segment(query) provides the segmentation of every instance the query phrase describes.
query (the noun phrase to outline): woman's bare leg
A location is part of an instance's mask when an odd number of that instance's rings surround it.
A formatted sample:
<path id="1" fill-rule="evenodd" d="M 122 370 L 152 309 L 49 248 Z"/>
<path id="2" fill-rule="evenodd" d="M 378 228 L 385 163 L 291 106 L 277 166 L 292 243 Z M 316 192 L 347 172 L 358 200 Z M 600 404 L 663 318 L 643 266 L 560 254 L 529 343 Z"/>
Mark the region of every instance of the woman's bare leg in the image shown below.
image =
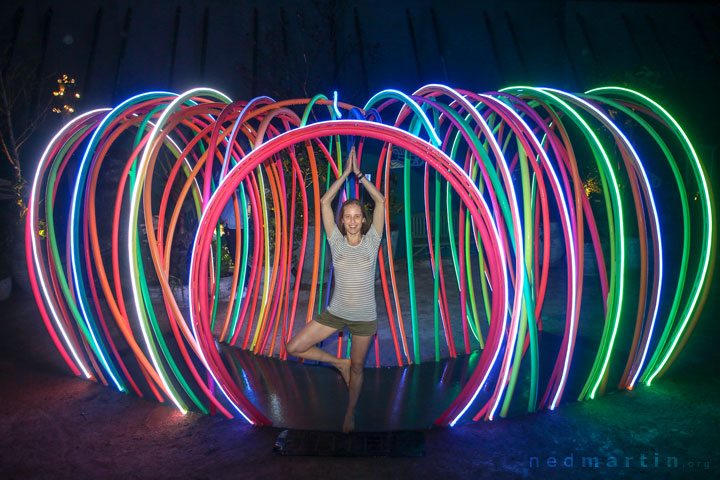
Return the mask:
<path id="1" fill-rule="evenodd" d="M 373 335 L 365 336 L 353 335 L 351 347 L 351 372 L 350 381 L 349 400 L 343 426 L 343 432 L 348 433 L 354 430 L 355 426 L 355 410 L 361 389 L 363 380 L 363 371 L 366 357 Z"/>
<path id="2" fill-rule="evenodd" d="M 346 384 L 350 387 L 350 378 L 351 360 L 338 358 L 322 350 L 315 345 L 337 331 L 337 329 L 323 325 L 313 319 L 296 335 L 287 343 L 286 348 L 289 355 L 300 357 L 305 359 L 319 361 L 330 364 L 339 370 Z"/>

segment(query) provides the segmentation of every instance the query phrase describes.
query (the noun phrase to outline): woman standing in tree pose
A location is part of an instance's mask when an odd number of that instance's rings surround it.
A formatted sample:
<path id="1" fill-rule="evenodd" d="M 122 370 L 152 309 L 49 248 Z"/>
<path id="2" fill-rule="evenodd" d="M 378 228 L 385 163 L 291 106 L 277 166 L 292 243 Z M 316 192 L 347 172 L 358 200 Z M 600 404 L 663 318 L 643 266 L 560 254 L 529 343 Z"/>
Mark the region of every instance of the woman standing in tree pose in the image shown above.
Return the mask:
<path id="1" fill-rule="evenodd" d="M 287 351 L 290 355 L 327 363 L 338 369 L 349 388 L 349 400 L 342 431 L 346 433 L 354 430 L 355 409 L 362 385 L 364 364 L 370 343 L 377 330 L 377 319 L 375 297 L 375 269 L 384 223 L 385 199 L 381 192 L 369 181 L 359 169 L 354 146 L 349 153 L 346 169 L 321 198 L 322 219 L 332 254 L 335 279 L 335 289 L 329 306 L 287 343 Z M 360 184 L 368 191 L 375 204 L 372 221 L 362 203 L 355 199 L 349 199 L 343 203 L 336 225 L 331 203 L 351 172 L 355 174 Z M 340 359 L 314 346 L 337 331 L 346 327 L 351 335 L 351 359 Z"/>

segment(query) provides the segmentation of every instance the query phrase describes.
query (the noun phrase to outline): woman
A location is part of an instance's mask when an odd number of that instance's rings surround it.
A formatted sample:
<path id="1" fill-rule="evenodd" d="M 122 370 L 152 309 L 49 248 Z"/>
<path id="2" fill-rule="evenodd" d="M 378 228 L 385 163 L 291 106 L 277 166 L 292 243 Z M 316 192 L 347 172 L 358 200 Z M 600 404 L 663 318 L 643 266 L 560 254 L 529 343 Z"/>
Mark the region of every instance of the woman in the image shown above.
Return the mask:
<path id="1" fill-rule="evenodd" d="M 354 430 L 355 410 L 362 384 L 364 363 L 372 339 L 377 330 L 377 320 L 375 298 L 375 267 L 384 224 L 385 196 L 360 172 L 354 146 L 349 153 L 346 169 L 321 198 L 322 219 L 332 254 L 335 279 L 335 288 L 331 302 L 327 309 L 310 322 L 287 343 L 287 351 L 290 355 L 327 363 L 338 369 L 349 388 L 349 400 L 342 431 L 346 433 Z M 337 225 L 335 221 L 331 203 L 352 171 L 374 201 L 375 205 L 372 222 L 360 200 L 350 199 L 343 203 Z M 314 345 L 346 326 L 351 335 L 351 359 L 339 359 Z"/>

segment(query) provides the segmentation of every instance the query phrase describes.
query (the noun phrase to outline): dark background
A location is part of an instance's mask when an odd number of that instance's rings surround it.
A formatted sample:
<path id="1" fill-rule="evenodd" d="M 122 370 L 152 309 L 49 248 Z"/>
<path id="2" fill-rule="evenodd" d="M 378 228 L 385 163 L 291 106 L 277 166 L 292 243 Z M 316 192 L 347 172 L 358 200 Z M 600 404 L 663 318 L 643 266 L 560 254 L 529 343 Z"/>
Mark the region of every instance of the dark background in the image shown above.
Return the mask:
<path id="1" fill-rule="evenodd" d="M 601 85 L 624 85 L 648 93 L 674 113 L 699 146 L 705 163 L 712 170 L 717 156 L 716 111 L 720 105 L 716 91 L 720 78 L 720 8 L 716 2 L 519 1 L 434 2 L 429 0 L 344 1 L 340 0 L 290 1 L 34 1 L 4 1 L 0 7 L 0 60 L 4 72 L 21 72 L 24 79 L 39 79 L 37 90 L 28 92 L 30 103 L 43 104 L 61 73 L 76 79 L 81 98 L 75 104 L 76 111 L 115 105 L 127 97 L 144 91 L 167 89 L 178 92 L 197 86 L 215 87 L 237 100 L 265 94 L 278 100 L 338 91 L 340 99 L 361 105 L 375 92 L 388 87 L 410 92 L 427 83 L 435 82 L 476 91 L 489 91 L 515 84 L 553 87 L 579 92 Z M 47 139 L 39 134 L 35 143 L 26 145 L 25 163 Z M 49 131 L 56 130 L 60 118 L 47 119 Z"/>

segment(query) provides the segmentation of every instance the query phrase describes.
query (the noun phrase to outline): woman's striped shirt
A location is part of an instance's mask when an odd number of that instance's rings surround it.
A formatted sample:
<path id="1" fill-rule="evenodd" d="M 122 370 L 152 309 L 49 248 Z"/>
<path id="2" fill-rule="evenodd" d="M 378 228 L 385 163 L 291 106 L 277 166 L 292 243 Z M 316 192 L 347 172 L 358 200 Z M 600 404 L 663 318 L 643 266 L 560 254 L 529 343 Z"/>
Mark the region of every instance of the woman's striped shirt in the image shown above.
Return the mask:
<path id="1" fill-rule="evenodd" d="M 374 321 L 377 317 L 375 297 L 375 272 L 377 257 L 381 239 L 373 224 L 357 246 L 351 246 L 336 225 L 328 239 L 332 255 L 334 275 L 334 292 L 327 311 L 343 319 L 353 321 Z"/>

